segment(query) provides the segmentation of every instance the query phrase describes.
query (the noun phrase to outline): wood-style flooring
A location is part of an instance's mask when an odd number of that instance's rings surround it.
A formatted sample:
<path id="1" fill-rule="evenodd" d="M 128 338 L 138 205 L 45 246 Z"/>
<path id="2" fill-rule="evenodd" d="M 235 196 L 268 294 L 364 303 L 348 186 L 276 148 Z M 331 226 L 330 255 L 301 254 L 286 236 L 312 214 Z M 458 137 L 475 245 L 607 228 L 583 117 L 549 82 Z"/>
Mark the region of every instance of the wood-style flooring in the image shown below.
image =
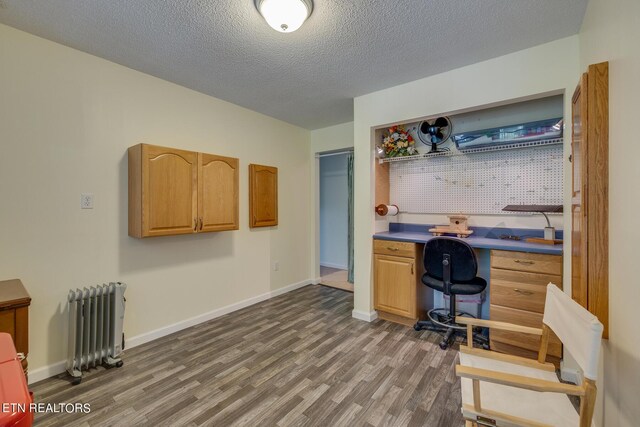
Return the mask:
<path id="1" fill-rule="evenodd" d="M 125 351 L 123 368 L 95 369 L 85 373 L 81 385 L 71 386 L 64 375 L 42 381 L 32 386 L 36 402 L 53 403 L 90 403 L 90 414 L 37 414 L 36 426 L 133 426 L 137 425 L 164 426 L 202 425 L 215 426 L 241 425 L 254 426 L 464 426 L 460 410 L 460 383 L 454 373 L 456 349 L 443 351 L 438 348 L 439 336 L 428 331 L 416 332 L 411 328 L 380 320 L 368 323 L 352 319 L 353 294 L 319 285 L 312 285 Z"/>
<path id="2" fill-rule="evenodd" d="M 354 292 L 354 285 L 348 282 L 348 274 L 347 270 L 340 269 L 329 267 L 324 266 L 320 266 L 321 284 L 335 288 L 345 290 L 350 292 Z"/>

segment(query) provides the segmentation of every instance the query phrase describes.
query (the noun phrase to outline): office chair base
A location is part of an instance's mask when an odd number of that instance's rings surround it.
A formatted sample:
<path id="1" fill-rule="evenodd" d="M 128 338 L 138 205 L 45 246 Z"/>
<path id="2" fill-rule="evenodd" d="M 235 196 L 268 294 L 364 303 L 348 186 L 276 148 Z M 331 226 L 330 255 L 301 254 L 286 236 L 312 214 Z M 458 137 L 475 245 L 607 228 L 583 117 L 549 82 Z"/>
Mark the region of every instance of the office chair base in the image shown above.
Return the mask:
<path id="1" fill-rule="evenodd" d="M 443 338 L 438 345 L 441 349 L 446 350 L 458 336 L 464 339 L 467 336 L 466 331 L 466 326 L 458 325 L 454 323 L 448 324 L 447 323 L 435 322 L 431 320 L 419 321 L 413 326 L 415 331 L 427 330 L 444 334 Z M 490 348 L 488 338 L 481 334 L 482 328 L 474 328 L 473 335 L 473 342 L 478 345 L 487 350 Z M 474 317 L 466 313 L 470 317 Z"/>
<path id="2" fill-rule="evenodd" d="M 459 330 L 466 330 L 466 326 L 459 325 L 455 323 L 455 318 L 450 315 L 448 309 L 440 308 L 428 310 L 427 316 L 430 322 L 434 324 L 438 325 L 444 328 L 451 328 Z M 456 316 L 475 318 L 476 317 L 466 312 L 462 312 L 458 311 L 460 312 L 456 312 Z"/>

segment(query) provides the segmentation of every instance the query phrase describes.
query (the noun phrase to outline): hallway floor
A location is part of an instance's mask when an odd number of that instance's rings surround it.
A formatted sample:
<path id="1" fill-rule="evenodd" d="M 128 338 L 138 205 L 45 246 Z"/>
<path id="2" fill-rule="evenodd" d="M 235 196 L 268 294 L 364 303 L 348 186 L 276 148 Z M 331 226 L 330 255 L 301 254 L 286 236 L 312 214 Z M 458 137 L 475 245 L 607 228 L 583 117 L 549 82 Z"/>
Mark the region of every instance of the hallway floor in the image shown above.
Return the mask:
<path id="1" fill-rule="evenodd" d="M 354 291 L 354 284 L 347 282 L 347 270 L 333 268 L 324 266 L 320 266 L 321 284 L 327 286 L 352 292 Z"/>

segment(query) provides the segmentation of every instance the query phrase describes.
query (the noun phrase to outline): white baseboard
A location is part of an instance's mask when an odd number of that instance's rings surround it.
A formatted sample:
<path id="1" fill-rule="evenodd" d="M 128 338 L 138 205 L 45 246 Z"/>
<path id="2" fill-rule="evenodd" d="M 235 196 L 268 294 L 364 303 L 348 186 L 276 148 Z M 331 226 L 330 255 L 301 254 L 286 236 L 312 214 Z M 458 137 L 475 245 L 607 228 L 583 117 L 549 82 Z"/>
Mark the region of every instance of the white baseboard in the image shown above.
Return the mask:
<path id="1" fill-rule="evenodd" d="M 319 278 L 312 279 L 311 283 L 314 284 L 320 284 L 322 281 L 321 277 L 317 277 Z"/>
<path id="2" fill-rule="evenodd" d="M 28 374 L 28 383 L 32 384 L 45 379 L 52 377 L 61 373 L 66 370 L 66 361 L 61 361 L 50 365 L 35 369 L 29 369 Z"/>
<path id="3" fill-rule="evenodd" d="M 378 315 L 376 311 L 366 312 L 354 309 L 352 312 L 352 317 L 356 319 L 361 320 L 368 322 L 372 322 L 378 318 Z"/>
<path id="4" fill-rule="evenodd" d="M 348 266 L 346 265 L 337 264 L 324 262 L 320 262 L 320 266 L 344 270 L 348 270 Z"/>
<path id="5" fill-rule="evenodd" d="M 314 279 L 309 279 L 286 286 L 227 306 L 219 308 L 203 314 L 132 337 L 125 340 L 125 348 L 129 349 L 190 327 L 222 316 L 258 303 L 315 283 Z M 28 379 L 30 384 L 46 379 L 64 372 L 66 368 L 66 361 L 61 361 L 46 366 L 35 369 L 29 371 Z"/>

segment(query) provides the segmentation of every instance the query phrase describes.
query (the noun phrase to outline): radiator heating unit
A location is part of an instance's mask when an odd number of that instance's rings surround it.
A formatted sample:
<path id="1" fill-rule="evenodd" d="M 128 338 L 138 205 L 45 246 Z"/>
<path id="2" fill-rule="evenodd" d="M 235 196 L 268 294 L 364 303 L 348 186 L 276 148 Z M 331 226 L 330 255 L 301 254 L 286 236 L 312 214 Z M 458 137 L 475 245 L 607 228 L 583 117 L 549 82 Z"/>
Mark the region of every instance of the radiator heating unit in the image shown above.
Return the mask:
<path id="1" fill-rule="evenodd" d="M 124 347 L 123 323 L 125 307 L 124 293 L 126 289 L 126 284 L 118 282 L 111 283 L 82 289 L 70 290 L 68 295 L 69 325 L 67 370 L 73 378 L 72 384 L 80 384 L 82 377 L 82 371 L 100 365 L 108 367 L 120 367 L 123 363 L 120 357 Z"/>

